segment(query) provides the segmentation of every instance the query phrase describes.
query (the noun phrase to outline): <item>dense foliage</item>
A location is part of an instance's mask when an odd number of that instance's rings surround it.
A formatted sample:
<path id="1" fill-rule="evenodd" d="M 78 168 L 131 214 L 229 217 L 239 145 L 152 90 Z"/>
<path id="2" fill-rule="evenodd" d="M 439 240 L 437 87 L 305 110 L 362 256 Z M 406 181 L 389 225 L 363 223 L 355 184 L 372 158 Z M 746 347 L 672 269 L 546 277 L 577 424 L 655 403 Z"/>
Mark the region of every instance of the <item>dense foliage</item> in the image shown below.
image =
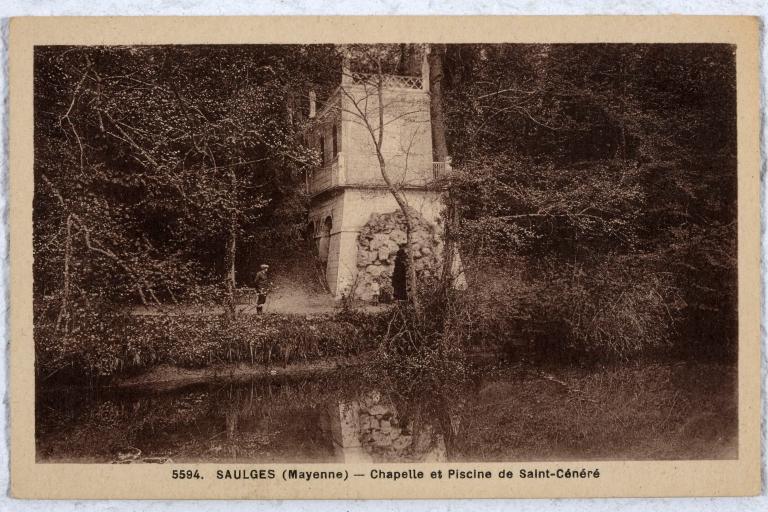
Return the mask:
<path id="1" fill-rule="evenodd" d="M 398 336 L 412 329 L 424 343 L 386 365 L 403 375 L 422 372 L 428 358 L 452 368 L 455 348 L 467 343 L 504 343 L 526 336 L 555 354 L 570 348 L 623 358 L 660 345 L 717 356 L 736 351 L 736 100 L 734 48 L 724 45 L 591 45 L 433 45 L 432 59 L 439 57 L 440 106 L 445 116 L 433 121 L 448 143 L 434 157 L 452 156 L 454 171 L 448 179 L 456 215 L 447 220 L 451 239 L 459 244 L 470 282 L 469 291 L 437 305 L 445 296 L 427 284 L 424 291 L 427 317 L 407 318 Z M 101 375 L 150 360 L 202 365 L 236 346 L 241 361 L 255 340 L 303 338 L 303 326 L 284 319 L 254 321 L 164 317 L 150 321 L 129 317 L 126 307 L 134 304 L 234 302 L 234 292 L 266 251 L 284 250 L 303 236 L 306 213 L 305 178 L 319 156 L 302 142 L 309 87 L 323 97 L 339 80 L 341 52 L 330 46 L 117 46 L 109 47 L 38 47 L 35 56 L 34 298 L 38 367 L 45 375 L 75 364 Z M 404 74 L 421 67 L 406 44 L 386 50 L 388 68 Z M 342 318 L 337 342 L 324 333 L 306 343 L 346 343 L 357 348 L 376 336 L 347 329 Z M 403 340 L 389 332 L 383 340 L 394 347 Z"/>
<path id="2" fill-rule="evenodd" d="M 501 281 L 511 285 L 496 302 L 515 319 L 561 323 L 561 349 L 570 344 L 625 356 L 649 346 L 674 343 L 681 348 L 718 354 L 735 350 L 736 250 L 736 101 L 734 48 L 723 45 L 449 45 L 445 52 L 447 134 L 457 170 L 453 180 L 463 220 L 457 235 L 465 255 L 501 269 Z"/>
<path id="3" fill-rule="evenodd" d="M 258 247 L 297 237 L 304 224 L 303 176 L 318 157 L 301 143 L 301 117 L 292 115 L 295 101 L 314 79 L 326 83 L 329 66 L 320 57 L 334 57 L 331 48 L 309 46 L 298 51 L 291 47 L 199 46 L 133 47 L 38 47 L 35 65 L 35 297 L 56 309 L 59 327 L 69 331 L 80 310 L 141 301 L 151 303 L 198 299 L 212 285 L 236 283 L 235 274 L 250 271 L 237 263 L 258 258 Z M 252 251 L 255 258 L 237 257 L 237 247 Z"/>

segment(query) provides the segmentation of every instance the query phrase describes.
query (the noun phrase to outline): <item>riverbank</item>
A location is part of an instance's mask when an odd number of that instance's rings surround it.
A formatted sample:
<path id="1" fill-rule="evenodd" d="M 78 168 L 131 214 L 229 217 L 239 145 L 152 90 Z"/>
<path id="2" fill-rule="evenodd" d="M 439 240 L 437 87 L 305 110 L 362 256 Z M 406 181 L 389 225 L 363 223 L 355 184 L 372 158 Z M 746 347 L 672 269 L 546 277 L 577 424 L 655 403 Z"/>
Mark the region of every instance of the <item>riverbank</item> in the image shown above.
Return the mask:
<path id="1" fill-rule="evenodd" d="M 223 382 L 232 383 L 268 379 L 307 379 L 318 378 L 333 372 L 343 372 L 362 365 L 369 357 L 366 353 L 352 357 L 334 357 L 315 361 L 297 362 L 284 365 L 270 366 L 242 364 L 226 364 L 193 369 L 167 365 L 160 365 L 140 374 L 115 379 L 109 386 L 113 388 L 126 389 L 144 389 L 156 391 L 168 391 L 188 386 L 213 382 Z"/>
<path id="2" fill-rule="evenodd" d="M 120 313 L 105 317 L 102 321 L 85 325 L 81 329 L 64 333 L 55 331 L 52 326 L 41 326 L 35 333 L 37 381 L 45 386 L 64 384 L 82 385 L 105 384 L 123 378 L 170 366 L 186 369 L 181 371 L 209 370 L 229 365 L 281 367 L 298 363 L 309 363 L 353 356 L 375 348 L 382 333 L 386 331 L 388 317 L 385 311 L 344 310 L 337 313 L 305 316 L 272 314 L 241 316 L 234 318 L 209 313 L 201 314 L 132 315 Z"/>

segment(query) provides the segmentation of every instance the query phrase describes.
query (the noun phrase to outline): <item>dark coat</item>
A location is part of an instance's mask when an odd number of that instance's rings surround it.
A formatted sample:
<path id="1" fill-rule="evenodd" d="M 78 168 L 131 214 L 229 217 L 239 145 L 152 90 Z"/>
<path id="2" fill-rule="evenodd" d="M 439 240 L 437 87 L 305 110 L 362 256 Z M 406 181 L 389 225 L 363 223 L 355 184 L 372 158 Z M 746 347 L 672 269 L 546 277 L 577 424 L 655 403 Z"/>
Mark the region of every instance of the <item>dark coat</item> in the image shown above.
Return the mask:
<path id="1" fill-rule="evenodd" d="M 267 270 L 261 270 L 255 274 L 253 285 L 255 289 L 260 293 L 266 293 L 268 285 Z"/>

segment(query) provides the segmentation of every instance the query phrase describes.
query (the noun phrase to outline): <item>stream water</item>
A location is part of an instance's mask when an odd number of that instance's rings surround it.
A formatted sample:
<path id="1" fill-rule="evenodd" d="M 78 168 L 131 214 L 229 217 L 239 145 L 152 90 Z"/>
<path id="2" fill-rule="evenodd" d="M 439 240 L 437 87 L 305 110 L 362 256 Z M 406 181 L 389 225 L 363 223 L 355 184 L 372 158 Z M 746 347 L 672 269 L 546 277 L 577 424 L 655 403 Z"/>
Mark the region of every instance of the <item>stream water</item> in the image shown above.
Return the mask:
<path id="1" fill-rule="evenodd" d="M 394 380 L 356 370 L 341 370 L 312 378 L 263 378 L 252 380 L 220 380 L 178 388 L 113 388 L 40 390 L 36 397 L 36 449 L 38 462 L 112 462 L 116 463 L 203 462 L 385 462 L 549 460 L 684 460 L 734 458 L 738 456 L 738 406 L 735 367 L 721 364 L 638 363 L 630 367 L 616 366 L 593 371 L 576 369 L 551 370 L 556 373 L 484 368 L 477 380 L 448 388 L 437 399 L 428 394 L 429 382 L 403 381 L 404 390 L 392 388 Z"/>
<path id="2" fill-rule="evenodd" d="M 111 462 L 116 463 L 206 461 L 298 462 L 367 461 L 437 461 L 446 459 L 445 437 L 436 418 L 430 418 L 422 404 L 399 405 L 380 391 L 353 378 L 344 380 L 335 376 L 308 380 L 212 382 L 169 391 L 104 389 L 42 392 L 36 399 L 36 424 L 37 458 L 39 462 Z"/>

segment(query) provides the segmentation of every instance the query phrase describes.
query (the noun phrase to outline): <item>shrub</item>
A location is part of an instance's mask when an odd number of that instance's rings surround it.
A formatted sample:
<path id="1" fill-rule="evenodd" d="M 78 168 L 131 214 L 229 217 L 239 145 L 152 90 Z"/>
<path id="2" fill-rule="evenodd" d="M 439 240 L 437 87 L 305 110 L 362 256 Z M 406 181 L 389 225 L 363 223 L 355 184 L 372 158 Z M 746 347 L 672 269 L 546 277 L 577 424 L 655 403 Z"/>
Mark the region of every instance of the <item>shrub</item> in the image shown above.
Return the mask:
<path id="1" fill-rule="evenodd" d="M 516 353 L 520 350 L 531 352 L 535 360 L 558 359 L 570 354 L 579 353 L 599 358 L 627 358 L 635 354 L 670 345 L 674 339 L 676 324 L 683 303 L 670 275 L 637 258 L 613 257 L 594 262 L 568 263 L 561 260 L 546 260 L 535 264 L 524 258 L 518 258 L 503 265 L 494 265 L 482 260 L 472 262 L 467 267 L 474 270 L 470 275 L 471 285 L 467 292 L 458 295 L 453 314 L 456 325 L 462 329 L 466 346 L 501 349 Z"/>
<path id="2" fill-rule="evenodd" d="M 468 372 L 464 350 L 442 329 L 437 329 L 438 323 L 434 309 L 426 308 L 418 315 L 411 305 L 396 304 L 390 313 L 387 328 L 382 335 L 371 373 L 380 381 L 386 381 L 389 385 L 390 391 L 402 398 L 413 398 L 415 394 L 421 398 L 448 396 L 466 381 Z"/>
<path id="3" fill-rule="evenodd" d="M 543 308 L 534 315 L 541 319 L 553 317 L 561 322 L 571 347 L 600 356 L 627 358 L 635 354 L 671 345 L 673 338 L 677 313 L 683 306 L 678 290 L 674 286 L 668 273 L 660 272 L 631 258 L 605 259 L 593 266 L 567 265 L 557 269 L 550 265 L 544 271 L 544 285 L 539 300 Z"/>

